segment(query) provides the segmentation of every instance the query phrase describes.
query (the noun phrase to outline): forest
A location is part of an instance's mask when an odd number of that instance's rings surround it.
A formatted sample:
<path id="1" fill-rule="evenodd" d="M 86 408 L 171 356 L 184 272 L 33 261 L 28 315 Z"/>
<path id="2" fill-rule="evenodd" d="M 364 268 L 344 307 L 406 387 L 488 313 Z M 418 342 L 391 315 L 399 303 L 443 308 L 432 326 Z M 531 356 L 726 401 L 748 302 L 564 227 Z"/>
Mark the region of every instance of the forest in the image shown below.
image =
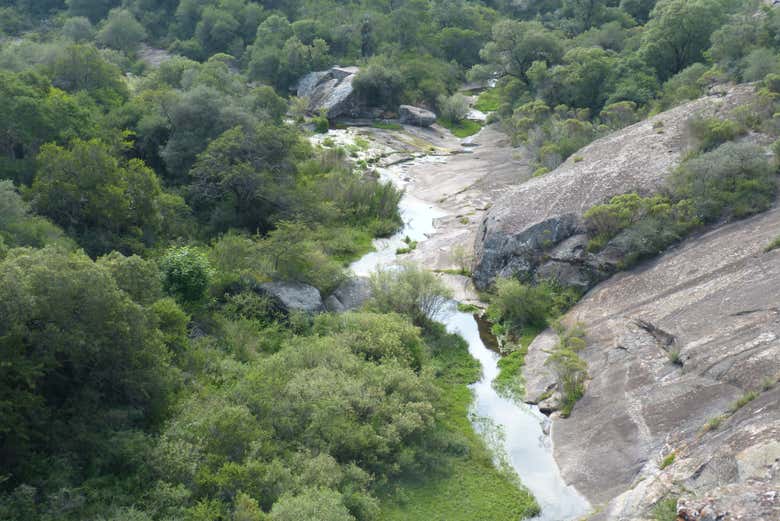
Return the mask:
<path id="1" fill-rule="evenodd" d="M 394 114 L 401 102 L 426 107 L 454 122 L 462 118 L 462 85 L 492 86 L 481 92 L 476 106 L 531 154 L 536 175 L 544 175 L 594 139 L 705 93 L 714 82 L 760 82 L 763 105 L 726 128 L 700 121 L 700 148 L 677 176 L 674 193 L 663 201 L 624 196 L 591 210 L 588 220 L 594 251 L 619 234 L 640 227 L 669 230 L 672 237 L 651 237 L 666 246 L 701 223 L 763 211 L 775 200 L 774 166 L 728 140 L 760 126 L 777 136 L 775 103 L 780 91 L 780 11 L 745 0 L 0 0 L 0 518 L 10 520 L 191 521 L 365 521 L 399 519 L 397 505 L 442 501 L 420 487 L 426 483 L 460 484 L 459 494 L 472 493 L 462 519 L 516 519 L 535 515 L 539 506 L 512 474 L 494 464 L 492 453 L 468 422 L 469 389 L 481 371 L 462 340 L 434 322 L 419 306 L 448 297 L 447 289 L 429 272 L 414 266 L 372 278 L 374 296 L 361 311 L 313 316 L 278 309 L 257 287 L 270 280 L 311 284 L 326 296 L 350 276 L 346 267 L 400 227 L 400 190 L 356 165 L 344 149 L 315 146 L 308 140 L 313 128 L 293 90 L 302 75 L 336 65 L 359 65 L 355 88 L 366 102 Z M 726 173 L 705 188 L 696 184 L 698 173 L 743 157 L 752 162 L 737 185 Z M 506 326 L 546 325 L 562 299 L 546 296 L 553 303 Z M 494 320 L 507 322 L 511 307 L 497 303 Z M 646 254 L 646 229 L 632 262 Z M 529 292 L 506 285 L 501 295 Z M 414 519 L 428 519 L 423 505 Z M 652 213 L 655 225 L 639 222 Z"/>

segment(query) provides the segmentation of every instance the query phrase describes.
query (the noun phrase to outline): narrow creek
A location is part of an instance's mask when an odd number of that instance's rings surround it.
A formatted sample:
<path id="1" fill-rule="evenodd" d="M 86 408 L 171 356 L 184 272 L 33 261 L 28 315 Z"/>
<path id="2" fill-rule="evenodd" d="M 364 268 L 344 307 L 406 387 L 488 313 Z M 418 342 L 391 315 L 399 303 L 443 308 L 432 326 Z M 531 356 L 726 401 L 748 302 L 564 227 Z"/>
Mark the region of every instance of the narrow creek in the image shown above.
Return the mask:
<path id="1" fill-rule="evenodd" d="M 548 430 L 549 420 L 535 407 L 517 403 L 498 395 L 491 385 L 498 372 L 499 354 L 487 348 L 481 337 L 477 321 L 472 314 L 460 312 L 453 300 L 436 317 L 451 332 L 459 334 L 468 342 L 470 353 L 483 365 L 482 378 L 471 386 L 474 396 L 472 421 L 477 432 L 492 438 L 497 429 L 500 434 L 498 450 L 502 451 L 522 482 L 534 495 L 543 511 L 534 521 L 569 521 L 580 517 L 589 511 L 590 505 L 573 487 L 565 485 L 553 456 L 550 437 L 543 431 Z M 375 241 L 375 250 L 350 265 L 355 275 L 366 276 L 378 268 L 397 263 L 396 249 L 404 245 L 403 240 L 407 236 L 414 241 L 423 242 L 434 230 L 434 219 L 445 215 L 444 211 L 415 197 L 405 179 L 404 172 L 411 164 L 442 160 L 427 156 L 403 164 L 380 169 L 381 178 L 407 190 L 399 205 L 404 227 L 392 237 Z"/>

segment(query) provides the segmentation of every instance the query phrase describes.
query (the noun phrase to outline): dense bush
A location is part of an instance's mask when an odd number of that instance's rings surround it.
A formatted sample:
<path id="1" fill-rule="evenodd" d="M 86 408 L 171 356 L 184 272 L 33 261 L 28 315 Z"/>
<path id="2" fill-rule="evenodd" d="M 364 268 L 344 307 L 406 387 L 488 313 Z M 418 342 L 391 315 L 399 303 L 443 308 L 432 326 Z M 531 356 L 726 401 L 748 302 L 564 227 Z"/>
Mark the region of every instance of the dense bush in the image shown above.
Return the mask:
<path id="1" fill-rule="evenodd" d="M 691 200 L 700 219 L 709 222 L 724 218 L 739 218 L 763 211 L 772 205 L 777 188 L 775 170 L 764 149 L 757 145 L 730 142 L 724 144 L 712 151 L 687 161 L 676 170 L 670 181 L 672 189 L 677 197 Z"/>
<path id="2" fill-rule="evenodd" d="M 166 292 L 176 297 L 183 303 L 194 303 L 199 301 L 204 297 L 210 281 L 212 270 L 205 255 L 191 247 L 179 247 L 170 249 L 160 262 L 163 288 Z"/>
<path id="3" fill-rule="evenodd" d="M 437 313 L 441 311 L 450 295 L 449 289 L 432 273 L 414 264 L 405 264 L 397 268 L 380 270 L 371 275 L 371 298 L 367 305 L 369 309 L 382 313 L 397 313 L 407 316 L 417 325 L 423 325 L 434 319 Z"/>
<path id="4" fill-rule="evenodd" d="M 499 278 L 495 284 L 495 293 L 491 295 L 488 316 L 492 322 L 500 324 L 504 332 L 517 336 L 522 335 L 524 330 L 528 328 L 539 330 L 547 326 L 550 320 L 554 319 L 567 309 L 577 300 L 578 296 L 570 290 L 562 289 L 549 282 L 542 282 L 535 285 L 522 283 L 516 279 L 508 278 Z"/>

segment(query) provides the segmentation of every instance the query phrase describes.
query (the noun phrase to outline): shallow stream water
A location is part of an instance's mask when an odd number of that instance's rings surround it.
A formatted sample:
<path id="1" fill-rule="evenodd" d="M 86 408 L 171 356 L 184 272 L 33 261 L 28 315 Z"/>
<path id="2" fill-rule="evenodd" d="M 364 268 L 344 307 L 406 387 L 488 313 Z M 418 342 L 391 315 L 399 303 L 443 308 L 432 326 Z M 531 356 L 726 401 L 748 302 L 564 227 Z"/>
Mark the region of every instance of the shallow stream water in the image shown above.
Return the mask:
<path id="1" fill-rule="evenodd" d="M 501 451 L 526 487 L 533 493 L 542 510 L 536 521 L 569 521 L 580 517 L 589 511 L 590 505 L 573 487 L 565 485 L 553 456 L 551 440 L 545 430 L 549 431 L 549 420 L 534 406 L 518 403 L 501 396 L 493 389 L 492 382 L 499 372 L 498 366 L 499 354 L 487 347 L 481 338 L 476 318 L 471 314 L 458 311 L 456 302 L 450 302 L 435 318 L 446 326 L 448 331 L 459 334 L 468 342 L 470 353 L 483 365 L 482 378 L 471 386 L 474 396 L 472 420 L 476 430 L 487 437 L 493 438 L 499 433 L 497 450 Z M 391 238 L 375 240 L 376 251 L 369 253 L 350 266 L 355 275 L 366 276 L 377 269 L 397 263 L 396 249 L 405 246 L 405 236 L 417 242 L 424 241 L 434 230 L 434 219 L 446 215 L 441 209 L 414 197 L 410 185 L 404 181 L 410 162 L 379 170 L 381 178 L 407 190 L 398 205 L 405 226 Z M 413 162 L 426 162 L 431 158 L 422 157 Z"/>

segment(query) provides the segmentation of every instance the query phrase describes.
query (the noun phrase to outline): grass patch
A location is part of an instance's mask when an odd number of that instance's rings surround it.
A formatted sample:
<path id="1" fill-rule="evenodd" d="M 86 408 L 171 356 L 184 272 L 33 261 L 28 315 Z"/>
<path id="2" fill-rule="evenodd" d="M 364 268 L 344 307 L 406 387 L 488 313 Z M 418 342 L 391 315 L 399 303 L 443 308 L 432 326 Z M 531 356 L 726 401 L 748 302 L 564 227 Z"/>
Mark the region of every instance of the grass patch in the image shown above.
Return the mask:
<path id="1" fill-rule="evenodd" d="M 479 307 L 473 304 L 461 303 L 460 301 L 457 305 L 458 312 L 459 311 L 465 313 L 476 313 L 480 311 Z"/>
<path id="2" fill-rule="evenodd" d="M 497 111 L 501 104 L 501 99 L 500 94 L 497 89 L 489 89 L 482 92 L 479 96 L 474 106 L 475 109 L 485 113 Z"/>
<path id="3" fill-rule="evenodd" d="M 743 407 L 752 401 L 757 398 L 759 393 L 756 391 L 751 391 L 746 393 L 733 403 L 732 403 L 728 411 L 732 414 L 736 412 Z"/>
<path id="4" fill-rule="evenodd" d="M 372 127 L 374 128 L 386 130 L 403 130 L 403 126 L 399 123 L 384 121 L 377 121 L 372 123 Z"/>
<path id="5" fill-rule="evenodd" d="M 780 236 L 779 236 L 772 241 L 764 248 L 764 252 L 767 253 L 776 249 L 780 248 Z"/>
<path id="6" fill-rule="evenodd" d="M 717 430 L 726 418 L 726 415 L 719 415 L 712 418 L 706 422 L 702 428 L 702 434 L 710 431 Z"/>
<path id="7" fill-rule="evenodd" d="M 396 249 L 396 254 L 400 255 L 401 254 L 407 254 L 416 249 L 418 243 L 410 238 L 411 237 L 407 236 L 402 240 L 407 246 Z"/>
<path id="8" fill-rule="evenodd" d="M 452 134 L 459 138 L 464 138 L 475 134 L 481 130 L 482 126 L 480 122 L 469 120 L 463 120 L 456 122 L 444 119 L 439 119 L 437 122 L 442 126 L 450 130 Z"/>
<path id="9" fill-rule="evenodd" d="M 445 333 L 443 327 L 436 325 L 426 339 L 433 352 L 432 363 L 437 374 L 437 382 L 441 390 L 438 408 L 441 413 L 441 424 L 444 430 L 454 434 L 465 444 L 463 455 L 450 457 L 447 472 L 440 475 L 409 477 L 400 481 L 396 489 L 381 500 L 379 519 L 383 521 L 472 521 L 476 519 L 488 519 L 498 521 L 514 521 L 536 515 L 540 509 L 530 492 L 518 487 L 516 478 L 493 465 L 493 455 L 483 440 L 474 430 L 468 416 L 473 396 L 466 385 L 478 380 L 481 370 L 478 362 L 469 355 L 467 343 L 459 337 Z"/>
<path id="10" fill-rule="evenodd" d="M 652 513 L 654 521 L 674 521 L 677 517 L 677 498 L 666 498 L 658 502 L 654 507 Z"/>
<path id="11" fill-rule="evenodd" d="M 670 452 L 660 463 L 658 468 L 662 470 L 669 466 L 675 461 L 676 455 L 674 451 Z"/>
<path id="12" fill-rule="evenodd" d="M 492 383 L 495 390 L 501 395 L 509 398 L 513 400 L 522 400 L 525 392 L 524 385 L 524 380 L 521 370 L 524 365 L 524 359 L 528 352 L 528 348 L 533 340 L 543 329 L 535 327 L 526 327 L 521 333 L 517 339 L 517 348 L 499 360 L 498 365 L 499 369 L 499 373 Z"/>

